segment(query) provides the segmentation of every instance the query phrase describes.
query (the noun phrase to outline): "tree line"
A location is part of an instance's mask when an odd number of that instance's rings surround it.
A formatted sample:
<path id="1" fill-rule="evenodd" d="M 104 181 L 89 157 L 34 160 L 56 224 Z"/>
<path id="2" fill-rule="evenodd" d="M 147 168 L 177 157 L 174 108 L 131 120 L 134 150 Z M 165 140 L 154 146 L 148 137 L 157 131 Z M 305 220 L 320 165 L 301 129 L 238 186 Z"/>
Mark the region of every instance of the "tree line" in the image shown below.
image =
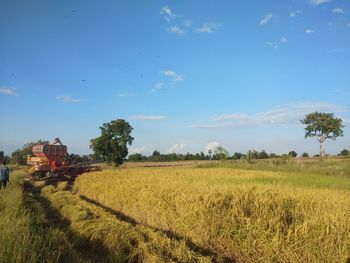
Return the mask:
<path id="1" fill-rule="evenodd" d="M 102 160 L 117 166 L 122 164 L 128 155 L 128 145 L 131 146 L 134 139 L 131 135 L 133 128 L 129 123 L 122 119 L 118 119 L 104 124 L 100 127 L 101 135 L 90 140 L 90 147 L 94 153 L 93 155 L 72 155 L 77 161 Z M 166 154 L 162 154 L 156 150 L 149 156 L 145 156 L 141 154 L 132 154 L 126 159 L 130 161 L 170 161 L 193 160 L 207 160 L 246 159 L 250 160 L 255 159 L 262 159 L 284 157 L 297 157 L 296 151 L 291 151 L 287 154 L 279 155 L 272 153 L 268 154 L 263 150 L 260 152 L 253 150 L 248 151 L 246 154 L 236 152 L 231 156 L 228 151 L 221 146 L 213 150 L 209 150 L 206 154 L 202 152 L 194 154 L 189 153 L 185 154 L 178 154 L 174 153 Z M 334 140 L 338 137 L 343 136 L 343 126 L 342 119 L 335 117 L 333 113 L 321 113 L 317 111 L 306 115 L 304 119 L 299 121 L 304 125 L 305 134 L 305 138 L 314 137 L 320 142 L 320 154 L 315 156 L 324 157 L 324 152 L 323 144 L 326 139 Z M 32 147 L 36 144 L 48 144 L 48 141 L 39 140 L 25 144 L 22 148 L 15 151 L 10 156 L 4 156 L 4 152 L 0 152 L 0 159 L 11 161 L 12 163 L 25 164 L 28 155 L 32 155 Z M 349 156 L 349 150 L 345 149 L 339 153 L 343 156 Z M 309 157 L 308 153 L 302 153 L 301 157 Z"/>
<path id="2" fill-rule="evenodd" d="M 230 154 L 226 155 L 216 153 L 214 148 L 214 154 L 211 154 L 202 152 L 193 154 L 188 152 L 186 154 L 172 153 L 161 154 L 159 151 L 155 150 L 152 154 L 147 156 L 139 153 L 131 154 L 128 156 L 127 161 L 134 162 L 161 162 L 176 161 L 199 160 L 254 160 L 259 159 L 282 158 L 294 158 L 298 156 L 298 153 L 295 151 L 289 151 L 288 153 L 282 154 L 268 153 L 264 150 L 260 151 L 252 150 L 248 151 L 247 153 L 235 152 L 231 155 Z M 344 149 L 336 156 L 350 157 L 350 150 Z M 304 158 L 311 157 L 319 157 L 320 154 L 310 155 L 306 152 L 302 152 L 299 156 Z"/>
<path id="3" fill-rule="evenodd" d="M 138 153 L 128 155 L 128 157 L 123 159 L 123 161 L 138 162 L 167 162 L 176 161 L 199 160 L 248 160 L 279 158 L 293 158 L 298 156 L 297 152 L 293 151 L 283 154 L 268 153 L 264 150 L 261 151 L 251 150 L 246 153 L 235 152 L 231 155 L 227 152 L 229 154 L 225 154 L 221 151 L 215 151 L 218 149 L 214 149 L 206 154 L 204 152 L 196 153 L 185 153 L 187 154 L 171 153 L 163 154 L 156 150 L 155 149 L 151 155 L 145 155 Z M 8 163 L 23 165 L 26 165 L 27 155 L 33 155 L 31 149 L 34 145 L 39 144 L 48 143 L 47 141 L 39 140 L 38 141 L 26 143 L 21 149 L 16 150 L 10 155 L 4 155 L 4 151 L 0 151 L 0 163 L 4 160 Z M 71 154 L 72 158 L 79 163 L 99 160 L 100 157 L 95 154 L 89 154 L 83 155 L 75 154 Z M 344 149 L 338 153 L 337 156 L 350 157 L 350 150 Z M 301 157 L 313 157 L 305 152 L 298 155 Z M 319 153 L 312 156 L 315 157 L 319 157 Z"/>

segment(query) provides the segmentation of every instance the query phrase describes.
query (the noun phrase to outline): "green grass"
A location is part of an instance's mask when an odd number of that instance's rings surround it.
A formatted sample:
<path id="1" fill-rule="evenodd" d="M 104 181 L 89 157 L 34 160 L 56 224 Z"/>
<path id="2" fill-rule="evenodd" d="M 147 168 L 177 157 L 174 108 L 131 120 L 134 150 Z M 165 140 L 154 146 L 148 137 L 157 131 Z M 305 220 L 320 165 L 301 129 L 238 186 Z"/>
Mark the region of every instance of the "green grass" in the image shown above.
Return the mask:
<path id="1" fill-rule="evenodd" d="M 11 173 L 11 182 L 6 189 L 0 190 L 0 262 L 59 262 L 69 249 L 63 233 L 53 228 L 44 227 L 38 214 L 33 214 L 36 204 L 31 201 L 29 196 L 23 194 L 21 183 L 25 173 L 22 171 L 16 171 Z M 31 202 L 31 209 L 25 207 Z"/>
<path id="2" fill-rule="evenodd" d="M 318 176 L 323 175 L 341 176 L 350 178 L 350 158 L 338 158 L 331 157 L 322 159 L 318 158 L 284 158 L 266 159 L 254 160 L 250 163 L 245 160 L 236 160 L 220 161 L 222 162 L 215 161 L 203 164 L 198 165 L 199 168 L 231 168 L 249 170 L 255 170 L 276 171 L 288 173 L 298 173 L 304 175 L 308 175 L 313 174 Z"/>

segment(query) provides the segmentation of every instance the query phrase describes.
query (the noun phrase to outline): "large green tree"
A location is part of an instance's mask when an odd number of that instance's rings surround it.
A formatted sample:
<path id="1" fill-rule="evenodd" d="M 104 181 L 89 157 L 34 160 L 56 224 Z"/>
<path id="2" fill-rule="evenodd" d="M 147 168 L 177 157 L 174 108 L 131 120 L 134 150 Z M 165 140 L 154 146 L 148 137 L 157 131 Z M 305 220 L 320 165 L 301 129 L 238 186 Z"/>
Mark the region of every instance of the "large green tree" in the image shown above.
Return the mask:
<path id="1" fill-rule="evenodd" d="M 214 149 L 214 159 L 221 160 L 226 160 L 228 158 L 229 154 L 229 153 L 226 149 L 221 146 L 219 146 Z"/>
<path id="2" fill-rule="evenodd" d="M 124 159 L 128 154 L 128 150 L 127 145 L 131 145 L 134 138 L 130 135 L 133 129 L 131 125 L 126 121 L 121 119 L 117 119 L 112 121 L 108 123 L 104 123 L 100 128 L 101 134 L 98 138 L 91 139 L 90 143 L 90 147 L 94 152 L 96 156 L 102 158 L 108 162 L 112 162 L 117 166 L 122 164 Z"/>
<path id="3" fill-rule="evenodd" d="M 342 119 L 334 117 L 334 113 L 322 113 L 317 111 L 307 115 L 301 122 L 301 123 L 305 125 L 305 138 L 310 137 L 316 137 L 320 144 L 320 157 L 324 156 L 323 142 L 327 139 L 335 140 L 338 136 L 343 136 L 343 129 L 344 125 L 342 123 Z"/>

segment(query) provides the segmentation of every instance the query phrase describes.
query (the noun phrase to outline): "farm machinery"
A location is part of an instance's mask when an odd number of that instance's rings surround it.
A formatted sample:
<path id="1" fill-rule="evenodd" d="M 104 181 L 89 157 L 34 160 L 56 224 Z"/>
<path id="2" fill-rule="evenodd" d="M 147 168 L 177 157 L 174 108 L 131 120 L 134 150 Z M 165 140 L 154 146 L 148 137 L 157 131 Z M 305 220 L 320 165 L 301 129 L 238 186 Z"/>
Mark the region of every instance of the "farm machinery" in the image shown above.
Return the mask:
<path id="1" fill-rule="evenodd" d="M 94 161 L 77 163 L 72 156 L 68 154 L 66 145 L 63 145 L 59 138 L 56 138 L 52 144 L 38 144 L 33 146 L 32 151 L 35 156 L 27 156 L 27 164 L 29 167 L 29 175 L 30 179 L 35 180 L 46 180 L 51 178 L 55 178 L 70 179 L 87 172 L 96 171 L 100 171 L 102 167 L 94 165 L 103 161 Z"/>

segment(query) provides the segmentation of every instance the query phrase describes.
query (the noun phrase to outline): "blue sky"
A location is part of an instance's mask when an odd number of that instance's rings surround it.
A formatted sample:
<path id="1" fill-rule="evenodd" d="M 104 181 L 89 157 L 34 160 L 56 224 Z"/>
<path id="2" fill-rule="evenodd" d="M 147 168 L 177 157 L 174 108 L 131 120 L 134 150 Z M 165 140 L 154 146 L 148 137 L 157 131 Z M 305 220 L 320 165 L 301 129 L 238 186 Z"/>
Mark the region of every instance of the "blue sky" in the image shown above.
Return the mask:
<path id="1" fill-rule="evenodd" d="M 205 151 L 220 144 L 232 153 L 236 151 L 245 152 L 252 149 L 281 153 L 290 151 L 318 153 L 318 145 L 315 139 L 304 139 L 304 132 L 299 120 L 308 113 L 315 111 L 333 112 L 344 120 L 345 125 L 350 126 L 350 2 L 346 0 L 331 0 L 200 1 L 104 1 L 97 4 L 93 1 L 0 1 L 0 101 L 1 109 L 0 149 L 8 154 L 30 140 L 60 138 L 72 153 L 89 153 L 89 140 L 99 135 L 99 125 L 117 118 L 127 119 L 134 128 L 133 135 L 135 139 L 130 151 L 148 154 L 155 150 L 181 153 Z M 350 129 L 346 127 L 342 138 L 326 143 L 326 153 L 337 153 L 344 148 L 350 148 Z"/>

